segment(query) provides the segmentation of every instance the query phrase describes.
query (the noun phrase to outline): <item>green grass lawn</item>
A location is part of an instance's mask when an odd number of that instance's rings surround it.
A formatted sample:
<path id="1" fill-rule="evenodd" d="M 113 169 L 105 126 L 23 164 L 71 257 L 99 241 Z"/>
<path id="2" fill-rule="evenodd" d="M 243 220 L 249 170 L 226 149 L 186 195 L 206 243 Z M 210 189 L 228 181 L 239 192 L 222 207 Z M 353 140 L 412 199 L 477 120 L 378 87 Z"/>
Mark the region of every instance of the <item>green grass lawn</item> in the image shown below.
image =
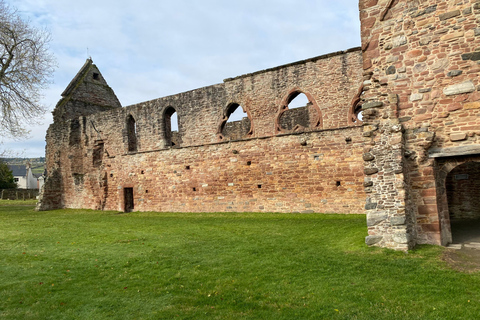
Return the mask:
<path id="1" fill-rule="evenodd" d="M 467 274 L 452 270 L 441 260 L 443 247 L 424 246 L 407 254 L 378 248 L 367 248 L 364 243 L 366 233 L 365 216 L 308 214 L 228 213 L 181 214 L 177 213 L 135 213 L 123 214 L 84 210 L 60 210 L 34 213 L 33 206 L 12 205 L 0 207 L 0 273 L 0 319 L 389 319 L 476 319 L 480 314 L 480 273 Z"/>

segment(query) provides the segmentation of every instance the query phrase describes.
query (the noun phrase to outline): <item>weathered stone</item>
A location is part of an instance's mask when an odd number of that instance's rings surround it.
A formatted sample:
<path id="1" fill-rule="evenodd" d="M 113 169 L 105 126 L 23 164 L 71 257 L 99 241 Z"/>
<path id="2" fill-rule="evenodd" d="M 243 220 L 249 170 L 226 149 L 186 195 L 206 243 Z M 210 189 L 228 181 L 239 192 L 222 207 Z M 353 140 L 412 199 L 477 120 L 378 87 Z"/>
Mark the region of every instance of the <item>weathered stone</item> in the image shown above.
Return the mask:
<path id="1" fill-rule="evenodd" d="M 419 49 L 414 49 L 407 52 L 407 58 L 411 59 L 414 58 L 421 56 L 423 54 L 423 50 Z"/>
<path id="2" fill-rule="evenodd" d="M 417 94 L 412 94 L 410 97 L 410 101 L 418 101 L 423 99 L 423 94 L 419 93 L 415 93 Z"/>
<path id="3" fill-rule="evenodd" d="M 378 168 L 366 168 L 365 167 L 364 172 L 366 175 L 370 175 L 374 174 L 378 172 Z"/>
<path id="4" fill-rule="evenodd" d="M 404 216 L 395 216 L 390 218 L 390 223 L 394 226 L 405 225 L 406 221 L 406 217 Z"/>
<path id="5" fill-rule="evenodd" d="M 396 73 L 396 69 L 395 66 L 391 66 L 387 68 L 386 73 L 388 75 L 394 74 Z"/>
<path id="6" fill-rule="evenodd" d="M 472 13 L 472 8 L 470 7 L 466 7 L 468 8 L 465 8 L 462 12 L 463 15 L 467 15 Z"/>
<path id="7" fill-rule="evenodd" d="M 453 11 L 447 12 L 439 15 L 439 18 L 442 22 L 442 20 L 446 20 L 460 15 L 460 10 L 455 10 Z"/>
<path id="8" fill-rule="evenodd" d="M 428 14 L 435 12 L 437 9 L 437 5 L 435 4 L 436 5 L 432 5 L 428 7 L 425 9 L 425 13 Z"/>
<path id="9" fill-rule="evenodd" d="M 396 243 L 405 244 L 409 243 L 411 239 L 411 235 L 407 233 L 403 232 L 399 233 L 397 233 L 393 234 L 392 238 Z"/>
<path id="10" fill-rule="evenodd" d="M 419 40 L 419 44 L 422 45 L 422 46 L 427 45 L 432 41 L 432 38 L 427 36 L 428 37 L 423 37 Z"/>
<path id="11" fill-rule="evenodd" d="M 444 89 L 443 92 L 447 96 L 460 94 L 465 93 L 469 93 L 475 91 L 475 87 L 472 81 L 467 81 L 462 83 L 449 86 Z"/>
<path id="12" fill-rule="evenodd" d="M 463 54 L 461 56 L 463 60 L 469 60 L 476 61 L 480 60 L 480 51 L 476 51 L 478 52 L 475 52 Z"/>
<path id="13" fill-rule="evenodd" d="M 453 70 L 447 73 L 448 78 L 449 77 L 453 77 L 461 75 L 464 72 L 460 70 Z"/>
<path id="14" fill-rule="evenodd" d="M 396 48 L 401 46 L 407 44 L 407 39 L 405 35 L 400 35 L 393 38 L 392 41 L 393 48 Z"/>
<path id="15" fill-rule="evenodd" d="M 373 211 L 375 212 L 371 212 L 367 213 L 367 226 L 369 227 L 374 226 L 386 220 L 388 216 L 388 214 L 384 211 Z M 375 205 L 375 208 L 367 209 L 366 207 L 366 211 L 367 210 L 375 209 L 376 207 Z M 368 203 L 366 206 L 367 207 Z"/>
<path id="16" fill-rule="evenodd" d="M 476 154 L 480 154 L 480 146 L 478 145 L 468 145 L 466 146 L 453 147 L 445 148 L 433 148 L 429 150 L 429 157 L 432 158 L 450 157 L 470 155 Z"/>
<path id="17" fill-rule="evenodd" d="M 373 186 L 373 182 L 371 181 L 367 181 L 365 182 L 364 183 L 364 187 L 369 187 Z"/>
<path id="18" fill-rule="evenodd" d="M 379 108 L 384 106 L 383 102 L 377 101 L 371 101 L 373 102 L 368 102 L 363 104 L 362 107 L 363 111 L 364 110 L 372 108 Z"/>
<path id="19" fill-rule="evenodd" d="M 364 153 L 363 156 L 363 160 L 366 161 L 371 161 L 375 159 L 374 155 L 371 153 Z"/>
<path id="20" fill-rule="evenodd" d="M 464 36 L 464 31 L 459 31 L 455 32 L 449 33 L 441 37 L 441 41 L 450 41 L 450 40 L 459 38 Z"/>
<path id="21" fill-rule="evenodd" d="M 433 69 L 431 70 L 438 70 L 443 69 L 448 66 L 449 62 L 449 60 L 444 58 L 445 59 L 440 59 L 434 62 L 431 68 Z"/>
<path id="22" fill-rule="evenodd" d="M 420 73 L 426 70 L 427 68 L 427 64 L 425 63 L 419 63 L 414 66 L 413 71 L 416 73 Z"/>
<path id="23" fill-rule="evenodd" d="M 454 133 L 450 134 L 450 140 L 453 141 L 458 141 L 465 140 L 467 137 L 466 133 Z"/>
<path id="24" fill-rule="evenodd" d="M 480 109 L 480 101 L 475 101 L 477 102 L 472 102 L 466 103 L 463 105 L 463 109 L 467 110 L 474 109 Z"/>
<path id="25" fill-rule="evenodd" d="M 365 239 L 365 243 L 370 246 L 379 243 L 383 238 L 383 236 L 378 236 L 378 235 L 376 236 L 367 236 Z"/>

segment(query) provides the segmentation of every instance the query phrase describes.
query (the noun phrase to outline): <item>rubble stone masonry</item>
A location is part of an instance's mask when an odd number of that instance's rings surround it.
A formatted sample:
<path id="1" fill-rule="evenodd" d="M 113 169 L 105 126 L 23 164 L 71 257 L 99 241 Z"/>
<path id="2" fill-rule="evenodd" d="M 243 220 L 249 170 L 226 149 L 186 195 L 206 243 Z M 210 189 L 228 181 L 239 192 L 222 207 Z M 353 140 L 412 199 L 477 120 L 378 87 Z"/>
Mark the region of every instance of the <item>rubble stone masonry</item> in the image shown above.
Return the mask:
<path id="1" fill-rule="evenodd" d="M 445 181 L 449 172 L 459 164 L 479 160 L 480 122 L 479 62 L 480 58 L 480 2 L 471 0 L 441 1 L 361 0 L 360 5 L 364 79 L 364 90 L 362 101 L 365 115 L 364 119 L 365 153 L 370 155 L 369 160 L 364 163 L 369 185 L 367 189 L 367 221 L 369 232 L 366 243 L 402 249 L 407 249 L 419 243 L 448 244 L 451 240 L 450 219 Z"/>
<path id="2" fill-rule="evenodd" d="M 359 0 L 362 47 L 318 57 L 229 79 L 222 83 L 122 108 L 116 97 L 93 62 L 89 59 L 64 92 L 54 112 L 54 121 L 47 133 L 47 177 L 38 209 L 85 208 L 128 211 L 259 212 L 367 213 L 367 244 L 405 250 L 419 243 L 446 244 L 452 241 L 450 218 L 479 218 L 477 199 L 480 152 L 480 2 L 469 0 Z M 288 104 L 301 93 L 309 100 L 305 107 L 291 109 Z M 239 107 L 247 116 L 242 120 L 230 122 L 229 117 Z M 178 130 L 173 132 L 171 120 L 174 113 L 178 115 Z"/>

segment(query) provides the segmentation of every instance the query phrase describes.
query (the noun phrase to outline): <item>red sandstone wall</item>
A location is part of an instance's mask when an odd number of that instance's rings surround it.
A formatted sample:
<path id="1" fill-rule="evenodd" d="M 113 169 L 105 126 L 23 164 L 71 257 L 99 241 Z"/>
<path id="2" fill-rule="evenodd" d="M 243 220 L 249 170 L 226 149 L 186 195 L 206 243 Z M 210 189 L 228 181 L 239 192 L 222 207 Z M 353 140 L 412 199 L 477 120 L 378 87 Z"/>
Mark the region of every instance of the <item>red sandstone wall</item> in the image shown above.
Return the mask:
<path id="1" fill-rule="evenodd" d="M 416 1 L 396 0 L 392 1 L 362 0 L 360 4 L 362 27 L 363 66 L 366 92 L 363 96 L 364 102 L 380 102 L 367 111 L 367 124 L 374 125 L 365 127 L 369 135 L 366 141 L 377 160 L 366 162 L 366 168 L 378 168 L 378 173 L 370 173 L 369 178 L 373 183 L 372 202 L 378 203 L 383 198 L 396 205 L 370 227 L 370 235 L 406 233 L 404 245 L 411 246 L 413 242 L 444 244 L 447 238 L 441 229 L 448 229 L 448 217 L 440 216 L 437 206 L 438 190 L 435 182 L 434 159 L 428 155 L 441 149 L 480 145 L 480 95 L 479 88 L 480 30 L 477 25 L 480 12 L 480 1 Z M 381 189 L 386 185 L 376 176 L 395 164 L 403 167 L 392 180 L 398 186 L 386 195 Z M 399 150 L 397 159 L 386 162 L 382 160 L 391 148 Z M 402 225 L 391 224 L 389 217 L 400 217 L 404 215 L 406 224 Z M 383 239 L 389 243 L 381 244 L 392 247 L 401 246 L 398 242 Z M 399 134 L 389 129 L 400 125 L 404 134 Z M 379 216 L 379 208 L 372 208 L 371 216 Z M 389 145 L 386 149 L 378 147 L 380 140 Z"/>
<path id="2" fill-rule="evenodd" d="M 48 139 L 50 163 L 55 163 L 56 191 L 44 194 L 44 198 L 61 198 L 60 207 L 124 210 L 124 188 L 133 188 L 135 210 L 214 212 L 219 211 L 324 212 L 362 213 L 364 209 L 362 146 L 361 127 L 347 125 L 351 102 L 361 83 L 361 55 L 358 49 L 343 53 L 337 53 L 226 80 L 223 84 L 215 85 L 127 107 L 112 110 L 53 124 L 50 132 L 60 132 Z M 277 125 L 291 95 L 299 92 L 305 93 L 310 100 L 311 118 L 320 120 L 293 132 L 279 131 Z M 237 141 L 224 141 L 219 138 L 218 130 L 231 103 L 239 104 L 245 108 L 253 126 L 250 134 Z M 173 107 L 178 114 L 179 124 L 178 134 L 180 145 L 173 147 L 166 142 L 166 111 Z M 130 115 L 135 119 L 137 148 L 133 153 L 128 151 L 128 133 L 126 122 Z"/>
<path id="3" fill-rule="evenodd" d="M 281 212 L 324 212 L 363 213 L 363 175 L 362 164 L 358 161 L 363 142 L 359 135 L 359 127 L 331 132 L 325 132 L 258 139 L 233 143 L 225 143 L 120 156 L 112 159 L 105 160 L 108 184 L 107 209 L 123 210 L 123 187 L 134 187 L 135 210 L 207 212 L 223 211 L 252 212 L 262 211 Z M 346 137 L 353 137 L 354 142 L 346 142 Z M 302 146 L 302 141 L 307 141 L 306 145 Z"/>

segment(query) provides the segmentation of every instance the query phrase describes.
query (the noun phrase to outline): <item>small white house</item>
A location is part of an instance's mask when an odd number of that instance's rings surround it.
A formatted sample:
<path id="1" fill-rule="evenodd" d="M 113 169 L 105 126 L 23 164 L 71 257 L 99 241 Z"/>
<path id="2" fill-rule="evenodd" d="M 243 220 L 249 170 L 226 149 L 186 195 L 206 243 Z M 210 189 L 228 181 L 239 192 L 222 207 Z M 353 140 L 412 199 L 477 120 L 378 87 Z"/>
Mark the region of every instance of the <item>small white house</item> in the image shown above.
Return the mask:
<path id="1" fill-rule="evenodd" d="M 12 172 L 15 181 L 19 189 L 38 189 L 38 182 L 36 177 L 32 173 L 31 167 L 29 163 L 25 165 L 7 165 Z"/>

